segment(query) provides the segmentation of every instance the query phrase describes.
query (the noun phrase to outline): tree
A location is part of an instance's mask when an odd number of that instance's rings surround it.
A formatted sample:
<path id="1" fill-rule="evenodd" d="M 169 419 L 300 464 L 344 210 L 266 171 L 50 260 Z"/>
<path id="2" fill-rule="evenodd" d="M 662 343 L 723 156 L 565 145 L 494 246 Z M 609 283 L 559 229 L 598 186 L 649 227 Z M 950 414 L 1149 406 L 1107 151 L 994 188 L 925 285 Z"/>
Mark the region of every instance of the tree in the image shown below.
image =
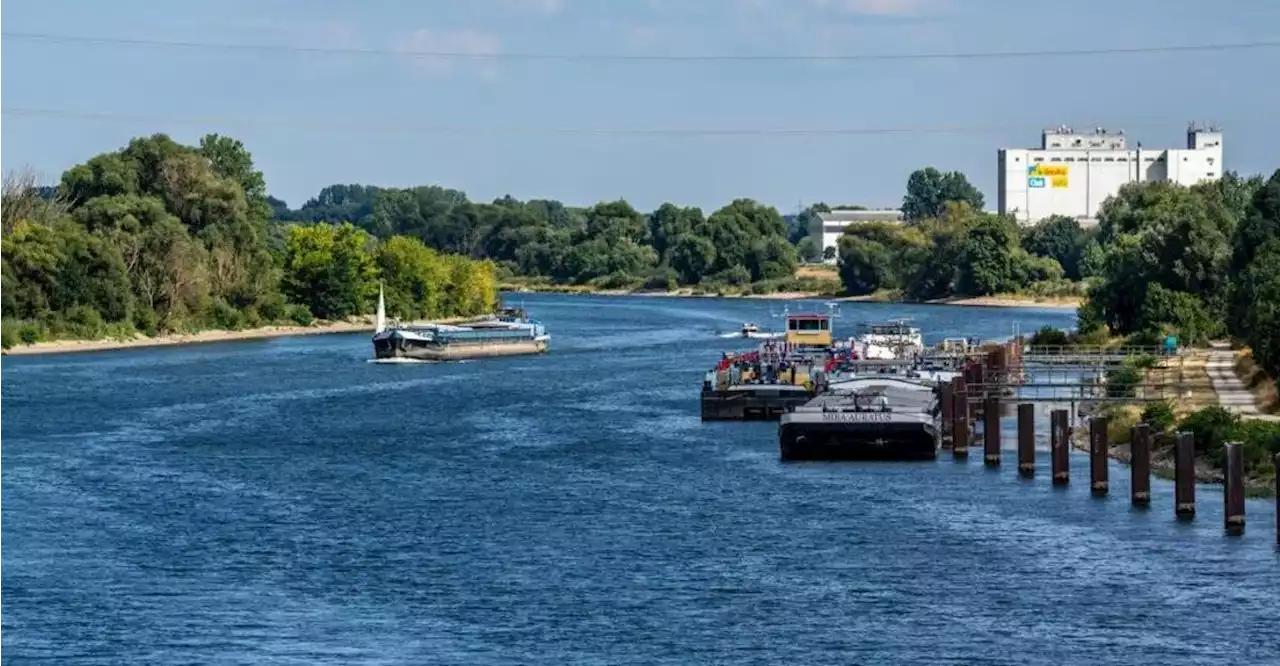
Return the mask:
<path id="1" fill-rule="evenodd" d="M 924 219 L 941 217 L 944 213 L 947 202 L 964 202 L 977 211 L 982 211 L 984 204 L 984 198 L 981 192 L 971 185 L 961 172 L 941 172 L 932 166 L 912 172 L 909 178 L 902 208 L 904 219 L 909 222 L 917 222 Z"/>
<path id="2" fill-rule="evenodd" d="M 339 225 L 322 224 L 290 227 L 287 239 L 283 287 L 287 296 L 296 302 L 306 305 L 315 316 L 330 319 L 338 319 L 372 311 L 372 300 L 376 296 L 378 271 L 372 254 L 373 237 L 349 223 Z"/>
<path id="3" fill-rule="evenodd" d="M 1189 326 L 1183 337 L 1201 337 L 1201 318 L 1216 322 L 1224 320 L 1231 233 L 1235 232 L 1235 219 L 1221 198 L 1207 195 L 1208 188 L 1188 188 L 1166 182 L 1128 184 L 1104 203 L 1100 212 L 1099 242 L 1107 251 L 1101 282 L 1090 290 L 1091 316 L 1120 334 Z M 1181 292 L 1201 301 L 1194 309 L 1186 299 L 1166 292 Z"/>
<path id="4" fill-rule="evenodd" d="M 714 244 L 707 238 L 691 233 L 684 233 L 676 239 L 670 250 L 669 264 L 677 273 L 679 281 L 683 284 L 697 284 L 715 263 L 716 259 L 716 249 Z"/>
<path id="5" fill-rule="evenodd" d="M 1029 253 L 1056 260 L 1060 265 L 1067 279 L 1082 280 L 1081 261 L 1090 237 L 1075 219 L 1063 216 L 1053 216 L 1042 221 L 1026 231 L 1022 241 L 1022 247 Z"/>
<path id="6" fill-rule="evenodd" d="M 692 233 L 694 229 L 701 227 L 705 222 L 701 209 L 694 207 L 681 208 L 670 203 L 665 203 L 649 215 L 648 226 L 652 246 L 662 263 L 669 263 L 669 250 L 677 238 L 683 235 Z"/>

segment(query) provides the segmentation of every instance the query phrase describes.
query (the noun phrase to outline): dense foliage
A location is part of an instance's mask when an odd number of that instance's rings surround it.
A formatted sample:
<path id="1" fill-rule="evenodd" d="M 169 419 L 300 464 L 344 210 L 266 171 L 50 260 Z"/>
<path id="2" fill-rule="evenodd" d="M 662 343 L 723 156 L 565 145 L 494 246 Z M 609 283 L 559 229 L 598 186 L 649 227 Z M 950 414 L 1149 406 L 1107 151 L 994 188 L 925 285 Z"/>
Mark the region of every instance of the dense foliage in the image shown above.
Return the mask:
<path id="1" fill-rule="evenodd" d="M 1155 338 L 1167 333 L 1177 334 L 1182 341 L 1193 344 L 1229 334 L 1253 348 L 1254 358 L 1275 377 L 1280 370 L 1280 169 L 1265 181 L 1259 177 L 1243 179 L 1229 173 L 1220 181 L 1187 188 L 1167 183 L 1130 184 L 1102 205 L 1098 238 L 1102 253 L 1100 276 L 1080 314 L 1080 330 L 1105 328 L 1116 334 L 1140 334 Z"/>
<path id="2" fill-rule="evenodd" d="M 980 212 L 964 201 L 948 201 L 938 216 L 905 223 L 866 223 L 853 226 L 840 238 L 840 273 L 845 289 L 852 295 L 869 294 L 884 290 L 898 291 L 907 300 L 927 300 L 961 296 L 983 296 L 1009 292 L 1031 292 L 1043 295 L 1074 294 L 1076 287 L 1064 279 L 1064 269 L 1057 259 L 1058 245 L 1041 241 L 1049 233 L 1065 228 L 1071 243 L 1084 247 L 1088 236 L 1074 220 L 1052 220 L 1024 232 L 1012 218 Z M 1064 251 L 1074 256 L 1080 252 L 1073 249 Z"/>
<path id="3" fill-rule="evenodd" d="M 706 216 L 700 208 L 665 204 L 645 215 L 624 201 L 602 202 L 588 208 L 575 208 L 550 200 L 520 201 L 507 196 L 489 203 L 472 203 L 462 191 L 430 186 L 400 189 L 355 185 L 333 185 L 295 211 L 276 200 L 272 202 L 277 221 L 313 222 L 346 220 L 379 240 L 398 235 L 416 238 L 435 250 L 494 261 L 508 277 L 544 278 L 560 284 L 587 284 L 608 288 L 641 287 L 666 289 L 680 285 L 697 285 L 712 289 L 779 284 L 792 277 L 798 260 L 795 245 L 807 232 L 807 215 L 789 224 L 776 209 L 745 198 L 736 200 Z"/>
<path id="4" fill-rule="evenodd" d="M 477 313 L 493 306 L 496 292 L 492 265 L 438 254 L 404 239 L 382 243 L 349 226 L 296 227 L 268 224 L 274 207 L 262 175 L 239 140 L 209 134 L 195 147 L 182 145 L 163 135 L 135 139 L 118 151 L 102 154 L 68 170 L 56 188 L 40 188 L 31 177 L 7 177 L 3 193 L 3 332 L 5 345 L 63 337 L 91 338 L 214 328 L 233 329 L 285 320 L 309 322 L 313 316 L 337 318 L 370 313 L 379 280 L 386 281 L 390 299 L 404 316 L 442 316 Z"/>

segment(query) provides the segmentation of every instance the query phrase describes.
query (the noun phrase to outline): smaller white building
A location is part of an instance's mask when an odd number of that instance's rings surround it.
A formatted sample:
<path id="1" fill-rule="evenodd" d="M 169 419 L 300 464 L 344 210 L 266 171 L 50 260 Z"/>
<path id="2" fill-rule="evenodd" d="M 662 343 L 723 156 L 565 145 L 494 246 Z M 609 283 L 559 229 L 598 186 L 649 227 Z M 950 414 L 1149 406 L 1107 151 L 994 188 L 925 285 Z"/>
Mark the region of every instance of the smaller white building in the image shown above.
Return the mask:
<path id="1" fill-rule="evenodd" d="M 838 242 L 840 237 L 849 226 L 871 222 L 887 222 L 900 223 L 903 219 L 903 214 L 901 210 L 893 209 L 885 210 L 836 210 L 816 215 L 817 221 L 809 231 L 810 236 L 816 239 L 821 239 L 821 245 L 825 257 L 828 248 L 834 248 L 838 253 Z M 828 263 L 835 263 L 836 259 L 824 259 Z"/>

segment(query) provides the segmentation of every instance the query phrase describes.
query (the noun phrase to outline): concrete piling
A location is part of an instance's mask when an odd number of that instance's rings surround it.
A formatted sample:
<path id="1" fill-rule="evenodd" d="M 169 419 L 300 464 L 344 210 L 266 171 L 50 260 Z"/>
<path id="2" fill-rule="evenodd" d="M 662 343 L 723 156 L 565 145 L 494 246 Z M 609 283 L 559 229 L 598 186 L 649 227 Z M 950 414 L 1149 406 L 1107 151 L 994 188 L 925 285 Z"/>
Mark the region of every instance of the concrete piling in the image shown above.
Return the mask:
<path id="1" fill-rule="evenodd" d="M 1189 519 L 1194 518 L 1196 512 L 1195 501 L 1194 434 L 1186 432 L 1178 432 L 1177 437 L 1175 455 L 1175 515 L 1180 519 Z"/>
<path id="2" fill-rule="evenodd" d="M 968 392 L 961 383 L 960 390 L 953 392 L 953 440 L 952 445 L 953 459 L 967 459 L 969 442 L 969 423 Z"/>
<path id="3" fill-rule="evenodd" d="M 952 446 L 953 428 L 953 415 L 954 403 L 953 392 L 954 382 L 949 382 L 941 384 L 939 398 L 941 409 L 941 415 L 943 426 L 941 440 L 941 445 L 943 449 L 950 449 Z"/>
<path id="4" fill-rule="evenodd" d="M 1051 461 L 1053 485 L 1067 485 L 1069 481 L 1069 458 L 1070 446 L 1068 430 L 1068 410 L 1052 410 L 1051 415 Z"/>
<path id="5" fill-rule="evenodd" d="M 1020 475 L 1025 478 L 1032 478 L 1035 473 L 1035 405 L 1031 403 L 1022 403 L 1017 406 L 1017 435 L 1018 469 Z"/>
<path id="6" fill-rule="evenodd" d="M 1231 534 L 1243 533 L 1245 526 L 1245 501 L 1243 449 L 1241 443 L 1229 443 L 1225 445 L 1226 451 L 1226 465 L 1224 483 L 1224 526 L 1227 532 Z"/>
<path id="7" fill-rule="evenodd" d="M 1094 496 L 1105 496 L 1109 491 L 1108 467 L 1109 441 L 1107 429 L 1109 421 L 1104 417 L 1092 417 L 1090 421 L 1090 463 L 1091 491 Z"/>
<path id="8" fill-rule="evenodd" d="M 1150 466 L 1151 436 L 1149 424 L 1142 423 L 1131 428 L 1131 501 L 1134 506 L 1150 506 Z"/>
<path id="9" fill-rule="evenodd" d="M 988 395 L 984 402 L 984 463 L 988 466 L 999 466 L 1001 462 L 1001 434 L 1000 399 L 993 395 Z"/>

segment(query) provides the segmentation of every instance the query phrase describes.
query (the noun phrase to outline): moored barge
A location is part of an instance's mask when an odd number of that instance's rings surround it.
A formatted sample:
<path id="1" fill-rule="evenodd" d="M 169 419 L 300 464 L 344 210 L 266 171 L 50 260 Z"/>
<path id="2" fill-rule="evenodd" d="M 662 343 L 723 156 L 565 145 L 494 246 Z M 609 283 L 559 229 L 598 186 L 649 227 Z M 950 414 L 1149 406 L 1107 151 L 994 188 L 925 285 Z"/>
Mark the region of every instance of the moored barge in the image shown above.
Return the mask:
<path id="1" fill-rule="evenodd" d="M 779 427 L 780 454 L 783 460 L 884 460 L 907 461 L 936 459 L 941 439 L 940 409 L 937 381 L 908 372 L 903 375 L 867 375 L 832 383 L 827 391 L 806 404 L 782 415 Z"/>

